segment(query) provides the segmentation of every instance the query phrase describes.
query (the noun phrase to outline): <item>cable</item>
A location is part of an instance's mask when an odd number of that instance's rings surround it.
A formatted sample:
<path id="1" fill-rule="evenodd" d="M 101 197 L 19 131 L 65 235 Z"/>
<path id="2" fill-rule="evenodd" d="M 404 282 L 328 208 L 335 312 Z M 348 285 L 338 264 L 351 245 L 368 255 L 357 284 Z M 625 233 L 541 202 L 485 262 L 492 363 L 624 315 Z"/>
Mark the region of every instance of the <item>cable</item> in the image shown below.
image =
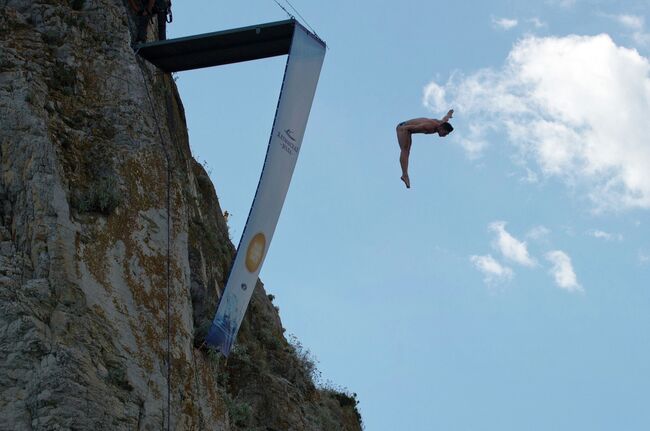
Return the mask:
<path id="1" fill-rule="evenodd" d="M 171 415 L 171 357 L 170 352 L 171 340 L 171 315 L 170 292 L 170 253 L 171 247 L 170 243 L 171 231 L 171 175 L 170 156 L 164 142 L 159 122 L 156 114 L 156 110 L 147 83 L 148 81 L 138 54 L 139 48 L 135 48 L 134 53 L 145 85 L 145 89 L 155 122 L 166 163 L 166 168 L 167 172 L 166 179 L 166 187 L 167 197 L 166 195 L 167 229 L 166 284 L 167 304 L 167 343 L 166 362 L 167 374 L 166 378 L 167 382 L 167 411 L 166 413 L 167 431 L 170 431 Z M 127 16 L 127 25 L 129 28 L 129 35 L 133 35 L 133 28 L 130 20 Z M 128 10 L 125 0 L 123 0 L 123 6 Z M 163 429 L 164 427 L 164 416 L 163 418 Z"/>
<path id="2" fill-rule="evenodd" d="M 170 254 L 171 248 L 170 244 L 171 230 L 171 174 L 170 157 L 163 138 L 162 133 L 153 102 L 147 83 L 147 79 L 136 50 L 136 57 L 145 85 L 145 89 L 156 125 L 166 162 L 167 174 L 166 181 L 167 197 L 166 195 L 167 229 L 167 249 L 166 270 L 167 286 L 166 284 L 167 302 L 167 350 L 166 354 L 167 370 L 167 430 L 170 430 L 171 392 L 171 358 L 170 353 L 171 339 L 171 328 L 170 279 Z"/>
<path id="3" fill-rule="evenodd" d="M 317 36 L 318 36 L 317 32 L 314 29 L 300 13 L 289 1 L 290 0 L 284 0 L 291 8 L 291 9 L 295 11 L 297 15 L 301 18 L 304 23 L 305 21 L 306 26 Z"/>
<path id="4" fill-rule="evenodd" d="M 272 0 L 291 18 L 291 19 L 295 19 L 296 18 L 285 9 L 277 0 Z"/>
<path id="5" fill-rule="evenodd" d="M 315 30 L 300 13 L 288 0 L 284 0 L 290 7 L 299 17 L 304 22 L 306 27 L 310 30 L 317 39 L 322 40 L 318 34 Z M 293 21 L 297 19 L 284 7 L 277 0 L 273 0 Z M 325 49 L 330 49 L 327 45 Z"/>

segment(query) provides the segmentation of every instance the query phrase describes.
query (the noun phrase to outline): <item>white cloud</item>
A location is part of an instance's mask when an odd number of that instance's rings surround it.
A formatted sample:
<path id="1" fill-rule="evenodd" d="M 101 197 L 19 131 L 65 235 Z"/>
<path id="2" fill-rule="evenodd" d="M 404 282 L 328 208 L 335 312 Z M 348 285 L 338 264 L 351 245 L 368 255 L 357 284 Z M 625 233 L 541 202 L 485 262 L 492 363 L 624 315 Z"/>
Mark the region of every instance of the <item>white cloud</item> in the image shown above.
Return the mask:
<path id="1" fill-rule="evenodd" d="M 629 35 L 637 48 L 642 49 L 650 47 L 650 34 L 645 29 L 645 19 L 643 16 L 627 14 L 612 15 L 610 14 L 604 14 L 604 16 L 617 22 L 622 26 L 632 32 Z"/>
<path id="2" fill-rule="evenodd" d="M 504 30 L 508 30 L 513 28 L 517 26 L 518 24 L 518 20 L 516 19 L 502 18 L 494 18 L 493 16 L 492 21 L 493 25 L 500 28 Z"/>
<path id="3" fill-rule="evenodd" d="M 526 183 L 532 184 L 537 183 L 540 181 L 537 173 L 529 168 L 528 166 L 522 166 L 525 171 L 525 175 L 523 175 L 519 177 L 519 181 Z M 513 173 L 511 176 L 518 175 L 514 173 Z"/>
<path id="4" fill-rule="evenodd" d="M 526 237 L 535 240 L 540 240 L 544 239 L 550 234 L 550 230 L 544 226 L 540 226 L 533 227 L 526 235 Z"/>
<path id="5" fill-rule="evenodd" d="M 501 264 L 490 255 L 478 256 L 480 255 L 471 255 L 470 260 L 478 270 L 484 274 L 484 281 L 489 284 L 496 282 L 506 281 L 511 280 L 514 274 L 511 268 L 508 267 Z"/>
<path id="6" fill-rule="evenodd" d="M 553 5 L 557 5 L 564 8 L 569 8 L 573 6 L 577 1 L 578 0 L 547 0 L 547 3 L 553 6 Z"/>
<path id="7" fill-rule="evenodd" d="M 547 27 L 546 26 L 547 24 L 538 18 L 536 17 L 534 17 L 527 20 L 527 21 L 532 24 L 537 28 Z"/>
<path id="8" fill-rule="evenodd" d="M 459 143 L 465 151 L 466 156 L 471 160 L 475 160 L 481 157 L 485 149 L 488 145 L 486 141 L 481 139 L 476 139 L 461 137 Z"/>
<path id="9" fill-rule="evenodd" d="M 628 29 L 639 31 L 643 29 L 644 25 L 644 19 L 642 16 L 622 14 L 614 17 L 619 23 L 625 27 L 630 28 Z"/>
<path id="10" fill-rule="evenodd" d="M 484 138 L 484 133 L 482 125 L 476 124 L 471 124 L 469 127 L 469 136 L 460 135 L 457 141 L 465 151 L 466 156 L 472 161 L 481 157 L 488 146 L 488 142 Z"/>
<path id="11" fill-rule="evenodd" d="M 632 37 L 637 46 L 642 47 L 640 48 L 650 47 L 650 33 L 639 31 L 633 33 Z"/>
<path id="12" fill-rule="evenodd" d="M 639 264 L 646 265 L 650 264 L 650 253 L 647 253 L 640 250 L 638 253 Z"/>
<path id="13" fill-rule="evenodd" d="M 434 82 L 430 82 L 424 89 L 423 94 L 423 105 L 430 110 L 434 112 L 447 112 L 449 106 L 445 99 L 445 89 Z"/>
<path id="14" fill-rule="evenodd" d="M 554 265 L 550 272 L 553 275 L 555 282 L 559 288 L 572 292 L 576 292 L 583 291 L 582 286 L 578 283 L 576 275 L 572 265 L 570 257 L 564 252 L 559 250 L 548 252 L 545 257 Z"/>
<path id="15" fill-rule="evenodd" d="M 614 240 L 620 241 L 624 240 L 622 234 L 614 234 L 610 233 L 600 230 L 593 230 L 588 232 L 588 235 L 598 239 L 602 239 L 608 241 L 612 241 Z"/>
<path id="16" fill-rule="evenodd" d="M 469 75 L 456 74 L 442 87 L 434 83 L 456 111 L 457 117 L 467 118 L 470 124 L 479 125 L 482 135 L 471 136 L 471 141 L 486 142 L 488 133 L 504 131 L 510 141 L 519 151 L 519 159 L 536 165 L 541 174 L 562 179 L 568 185 L 584 192 L 584 196 L 592 200 L 596 209 L 611 209 L 650 208 L 650 122 L 650 61 L 635 50 L 617 46 L 607 34 L 597 36 L 527 37 L 515 44 L 502 68 L 498 70 L 484 69 Z"/>
<path id="17" fill-rule="evenodd" d="M 497 237 L 494 243 L 494 247 L 500 251 L 506 258 L 524 266 L 531 267 L 535 266 L 536 262 L 531 258 L 528 252 L 526 243 L 518 240 L 506 231 L 505 228 L 506 223 L 501 221 L 497 221 L 489 224 L 489 230 L 496 233 Z"/>

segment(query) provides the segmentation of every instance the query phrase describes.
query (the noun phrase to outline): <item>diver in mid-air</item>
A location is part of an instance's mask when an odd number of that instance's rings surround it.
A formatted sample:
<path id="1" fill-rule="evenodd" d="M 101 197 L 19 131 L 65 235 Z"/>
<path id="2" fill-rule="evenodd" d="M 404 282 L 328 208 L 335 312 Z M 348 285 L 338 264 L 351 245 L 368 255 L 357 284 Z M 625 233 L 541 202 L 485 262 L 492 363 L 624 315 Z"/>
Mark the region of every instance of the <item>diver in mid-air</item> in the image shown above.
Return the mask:
<path id="1" fill-rule="evenodd" d="M 453 127 L 449 124 L 448 120 L 452 117 L 454 111 L 451 108 L 442 120 L 425 118 L 418 118 L 399 123 L 396 130 L 398 142 L 400 149 L 400 163 L 402 171 L 401 179 L 405 184 L 407 188 L 410 188 L 410 180 L 408 174 L 408 165 L 410 152 L 412 141 L 412 134 L 420 133 L 425 134 L 431 134 L 438 133 L 439 137 L 444 137 L 453 131 Z"/>

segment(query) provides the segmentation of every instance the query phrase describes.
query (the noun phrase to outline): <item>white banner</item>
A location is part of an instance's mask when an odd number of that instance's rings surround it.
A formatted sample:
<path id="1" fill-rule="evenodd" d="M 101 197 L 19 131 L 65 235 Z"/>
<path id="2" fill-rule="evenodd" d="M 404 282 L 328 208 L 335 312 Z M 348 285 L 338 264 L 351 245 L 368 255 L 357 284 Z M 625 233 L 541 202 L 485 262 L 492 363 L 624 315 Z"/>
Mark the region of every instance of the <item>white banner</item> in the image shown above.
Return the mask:
<path id="1" fill-rule="evenodd" d="M 214 347 L 228 357 L 253 292 L 279 218 L 299 153 L 325 53 L 325 44 L 296 23 L 287 62 L 274 122 L 263 168 L 258 186 L 229 277 L 206 340 L 207 344 Z"/>

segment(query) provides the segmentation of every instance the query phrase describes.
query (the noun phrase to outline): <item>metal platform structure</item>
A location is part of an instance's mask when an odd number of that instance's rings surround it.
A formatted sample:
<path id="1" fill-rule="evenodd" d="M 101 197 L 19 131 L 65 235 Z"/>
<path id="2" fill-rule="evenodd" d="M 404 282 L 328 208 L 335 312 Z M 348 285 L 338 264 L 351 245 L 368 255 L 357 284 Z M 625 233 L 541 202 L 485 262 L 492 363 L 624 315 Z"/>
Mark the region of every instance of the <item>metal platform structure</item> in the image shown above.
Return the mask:
<path id="1" fill-rule="evenodd" d="M 138 54 L 165 72 L 177 72 L 254 60 L 288 54 L 296 26 L 300 25 L 295 19 L 280 21 L 193 36 L 141 44 L 135 47 Z M 312 35 L 317 40 L 326 45 L 316 37 Z"/>

